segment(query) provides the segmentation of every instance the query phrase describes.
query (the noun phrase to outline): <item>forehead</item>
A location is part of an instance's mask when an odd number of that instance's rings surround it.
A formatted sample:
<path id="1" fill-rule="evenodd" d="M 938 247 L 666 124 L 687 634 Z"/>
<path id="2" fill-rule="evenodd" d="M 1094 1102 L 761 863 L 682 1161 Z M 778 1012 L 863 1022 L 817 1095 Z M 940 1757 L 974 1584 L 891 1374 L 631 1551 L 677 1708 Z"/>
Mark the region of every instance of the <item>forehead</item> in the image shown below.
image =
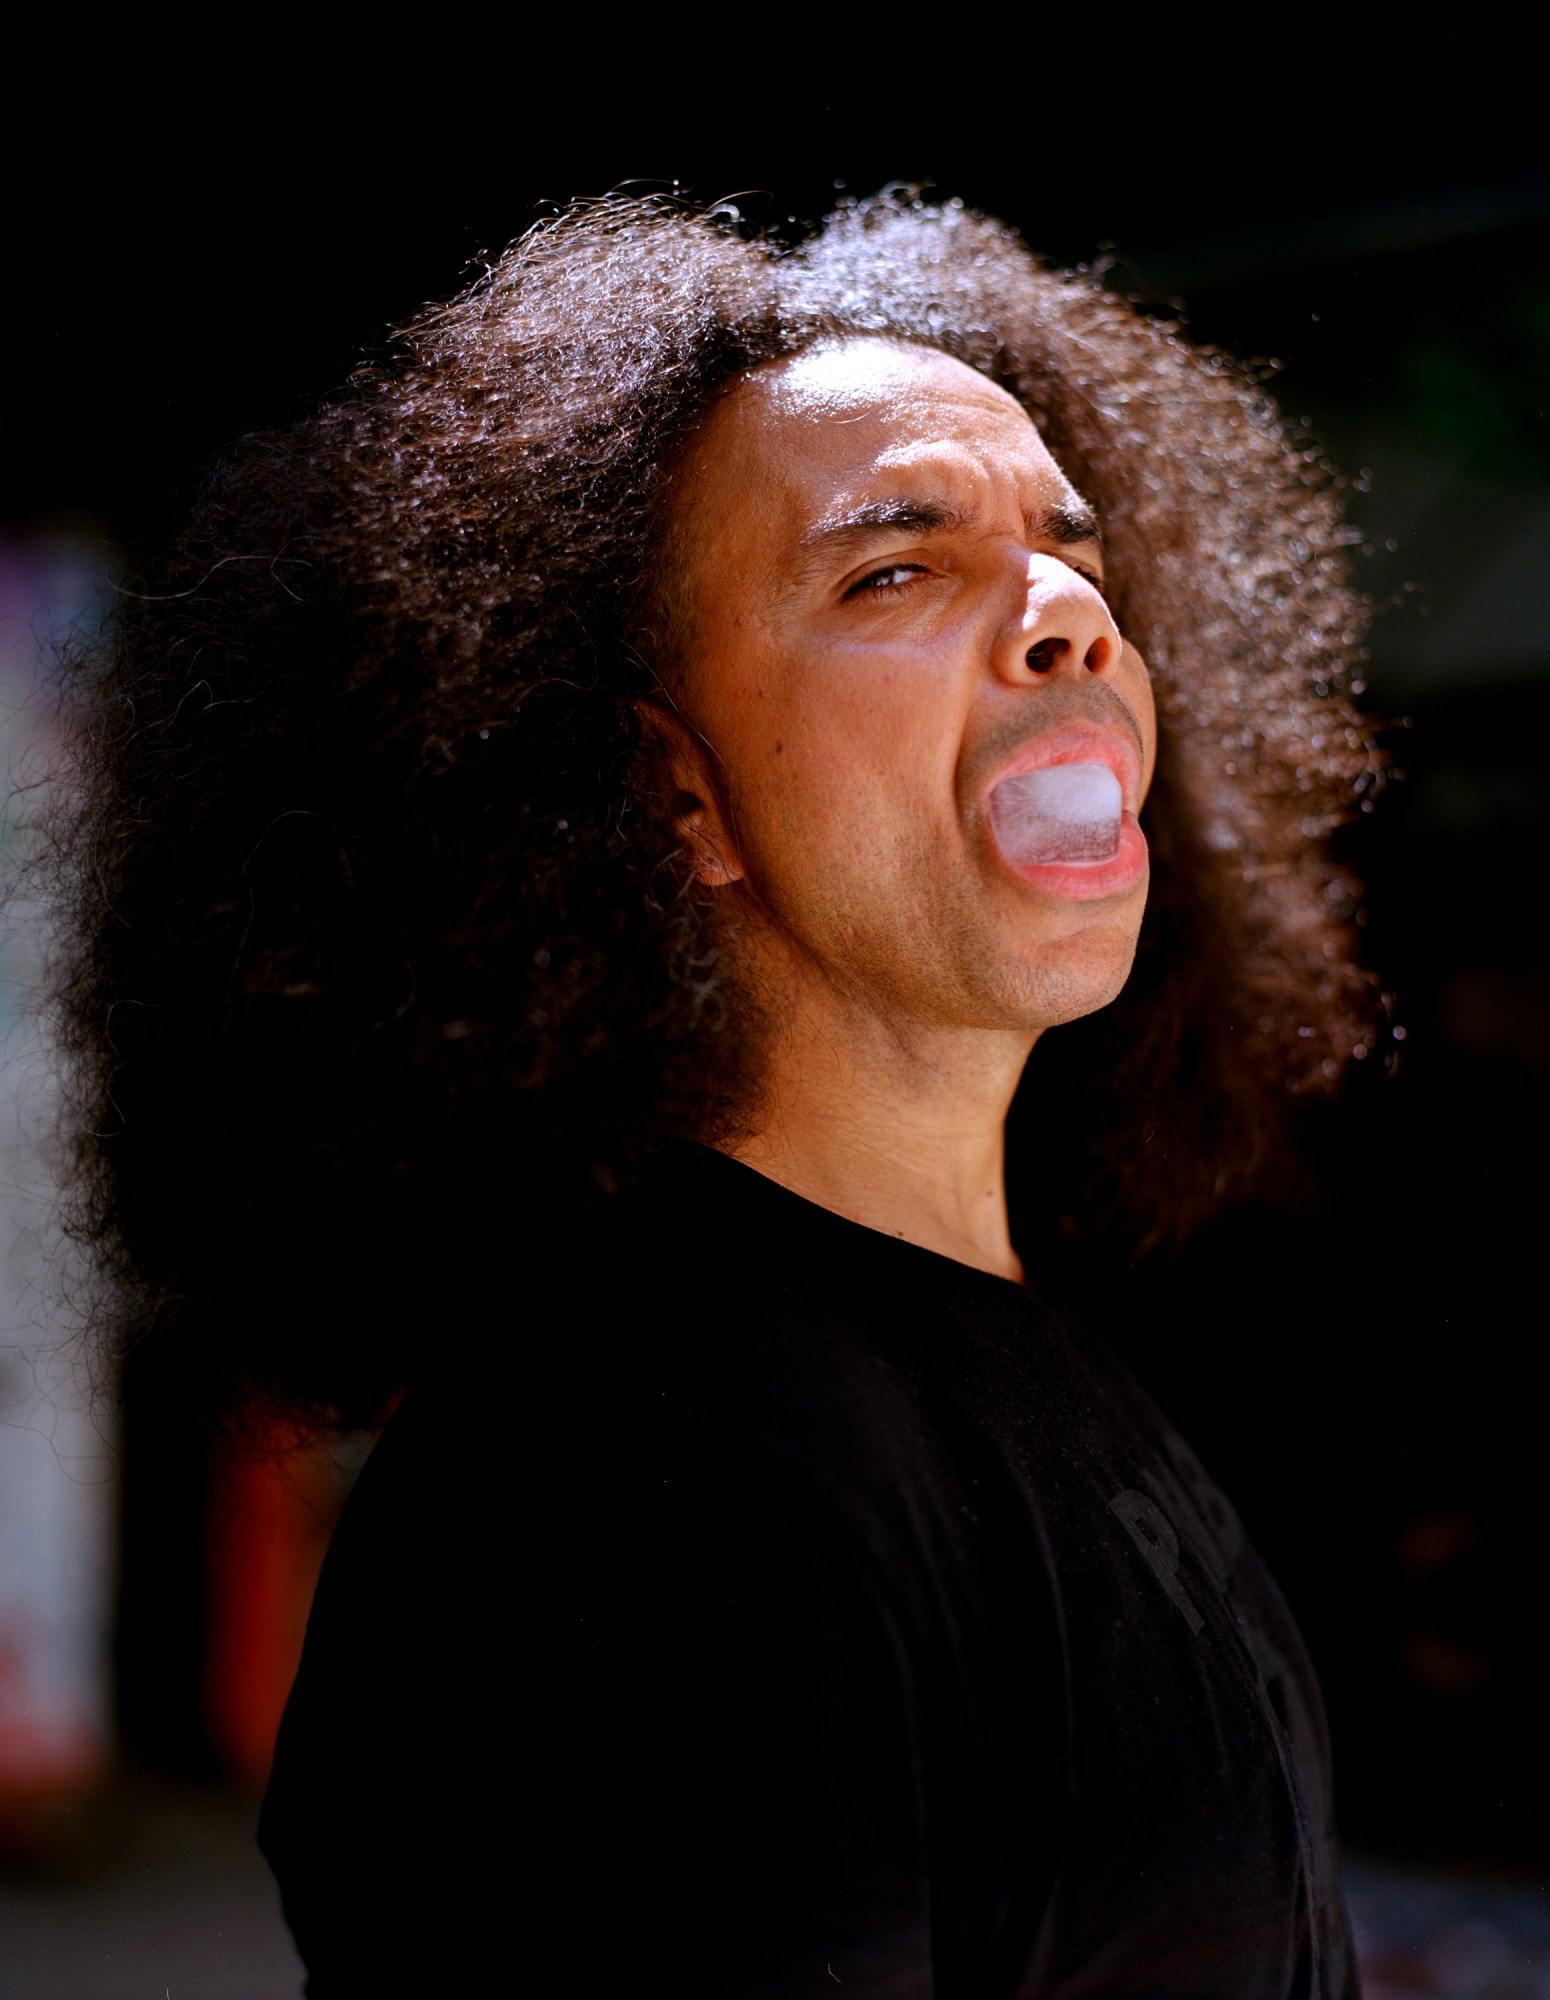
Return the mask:
<path id="1" fill-rule="evenodd" d="M 1077 498 L 1023 408 L 999 386 L 946 354 L 868 339 L 825 345 L 751 371 L 715 405 L 680 468 L 677 497 L 702 551 L 708 539 L 723 547 L 752 535 L 762 543 L 801 543 L 824 517 L 857 503 L 903 495 L 933 499 L 974 514 L 1004 506 L 1041 507 Z"/>
<path id="2" fill-rule="evenodd" d="M 946 353 L 879 339 L 860 338 L 821 345 L 750 371 L 737 388 L 746 415 L 794 426 L 851 426 L 872 419 L 902 427 L 931 423 L 932 419 L 972 416 L 977 425 L 1006 426 L 1012 433 L 1033 429 L 1022 407 L 995 383 Z"/>

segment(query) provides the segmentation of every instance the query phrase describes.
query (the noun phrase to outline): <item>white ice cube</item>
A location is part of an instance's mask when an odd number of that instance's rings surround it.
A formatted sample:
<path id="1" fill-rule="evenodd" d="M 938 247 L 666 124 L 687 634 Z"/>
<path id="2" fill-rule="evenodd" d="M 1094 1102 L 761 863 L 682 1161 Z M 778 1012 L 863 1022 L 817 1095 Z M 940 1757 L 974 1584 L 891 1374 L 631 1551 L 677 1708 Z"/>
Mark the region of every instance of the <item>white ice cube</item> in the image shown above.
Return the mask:
<path id="1" fill-rule="evenodd" d="M 990 818 L 997 843 L 1009 860 L 1026 865 L 1099 862 L 1111 859 L 1117 853 L 1122 824 L 1123 802 L 1120 782 L 1108 765 L 1092 762 L 1071 762 L 1042 767 L 1004 779 L 990 795 Z"/>

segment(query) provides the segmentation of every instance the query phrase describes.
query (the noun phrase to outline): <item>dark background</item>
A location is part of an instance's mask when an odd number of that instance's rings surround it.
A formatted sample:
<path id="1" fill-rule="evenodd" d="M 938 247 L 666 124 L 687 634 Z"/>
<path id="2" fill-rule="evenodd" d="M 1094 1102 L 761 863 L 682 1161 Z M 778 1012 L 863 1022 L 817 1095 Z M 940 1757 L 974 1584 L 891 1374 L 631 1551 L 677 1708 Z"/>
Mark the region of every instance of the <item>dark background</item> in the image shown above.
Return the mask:
<path id="1" fill-rule="evenodd" d="M 1365 699 L 1383 723 L 1395 781 L 1349 842 L 1370 886 L 1366 944 L 1404 1030 L 1394 1075 L 1376 1054 L 1303 1133 L 1316 1191 L 1232 1216 L 1174 1266 L 1119 1275 L 1110 1302 L 1120 1343 L 1234 1497 L 1302 1619 L 1327 1686 L 1347 1836 L 1356 1847 L 1498 1866 L 1550 1860 L 1541 1614 L 1547 1533 L 1538 1233 L 1550 1055 L 1542 890 L 1550 688 L 1550 152 L 1475 96 L 1419 101 L 1385 70 L 1312 129 L 1291 62 L 1268 93 L 1258 61 L 1187 107 L 1161 85 L 1114 104 L 1092 47 L 1076 73 L 1010 75 L 995 48 L 976 70 L 923 78 L 921 46 L 881 22 L 848 55 L 836 84 L 744 91 L 713 37 L 694 46 L 699 85 L 598 88 L 573 60 L 501 93 L 466 49 L 387 99 L 344 64 L 324 78 L 298 63 L 243 95 L 231 69 L 206 90 L 128 91 L 84 109 L 64 85 L 29 157 L 14 271 L 0 517 L 12 530 L 83 521 L 134 558 L 176 520 L 207 460 L 237 431 L 297 414 L 405 313 L 454 289 L 545 202 L 638 180 L 737 203 L 748 225 L 778 230 L 891 180 L 921 180 L 1008 219 L 1055 262 L 1089 264 L 1151 311 L 1186 309 L 1195 336 L 1280 365 L 1275 392 L 1352 474 L 1351 512 L 1368 536 L 1364 583 L 1380 606 Z M 202 1445 L 131 1375 L 125 1469 L 122 1719 L 130 1746 L 163 1766 L 198 1767 Z"/>

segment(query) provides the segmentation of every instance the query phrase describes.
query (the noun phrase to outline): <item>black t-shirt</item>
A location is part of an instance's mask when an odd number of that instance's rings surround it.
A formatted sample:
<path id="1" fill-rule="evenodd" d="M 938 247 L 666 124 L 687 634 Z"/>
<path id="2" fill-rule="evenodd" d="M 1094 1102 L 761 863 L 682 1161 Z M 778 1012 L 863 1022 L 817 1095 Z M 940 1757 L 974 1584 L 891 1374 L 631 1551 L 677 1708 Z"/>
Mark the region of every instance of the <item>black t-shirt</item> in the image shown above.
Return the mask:
<path id="1" fill-rule="evenodd" d="M 686 1147 L 590 1235 L 512 1268 L 508 1296 L 426 1335 L 442 1386 L 412 1392 L 365 1470 L 328 1557 L 261 1830 L 318 2000 L 347 1994 L 516 1990 L 691 1996 L 1132 1996 L 1355 1996 L 1357 1986 L 1340 1892 L 1320 1698 L 1293 1621 L 1225 1499 L 1139 1387 L 1101 1347 L 1022 1288 L 833 1215 L 721 1156 Z M 492 1334 L 508 1355 L 509 1380 L 487 1375 Z"/>

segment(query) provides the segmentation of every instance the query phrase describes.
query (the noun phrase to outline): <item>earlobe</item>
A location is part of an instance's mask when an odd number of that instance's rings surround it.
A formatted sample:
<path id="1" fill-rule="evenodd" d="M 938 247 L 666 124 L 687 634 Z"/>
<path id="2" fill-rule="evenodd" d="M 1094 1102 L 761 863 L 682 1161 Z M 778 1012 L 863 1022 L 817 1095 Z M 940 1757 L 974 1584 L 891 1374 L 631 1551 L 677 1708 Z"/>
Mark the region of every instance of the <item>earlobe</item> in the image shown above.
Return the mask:
<path id="1" fill-rule="evenodd" d="M 742 879 L 743 871 L 728 840 L 719 814 L 696 794 L 681 791 L 672 816 L 687 853 L 692 857 L 695 878 L 707 886 L 724 886 Z M 678 809 L 678 801 L 684 802 L 682 810 Z"/>
<path id="2" fill-rule="evenodd" d="M 659 795 L 669 802 L 669 815 L 693 867 L 695 878 L 706 886 L 721 887 L 742 880 L 743 871 L 729 827 L 716 801 L 710 778 L 711 752 L 702 739 L 677 712 L 651 700 L 636 702 L 645 753 L 653 766 Z"/>

